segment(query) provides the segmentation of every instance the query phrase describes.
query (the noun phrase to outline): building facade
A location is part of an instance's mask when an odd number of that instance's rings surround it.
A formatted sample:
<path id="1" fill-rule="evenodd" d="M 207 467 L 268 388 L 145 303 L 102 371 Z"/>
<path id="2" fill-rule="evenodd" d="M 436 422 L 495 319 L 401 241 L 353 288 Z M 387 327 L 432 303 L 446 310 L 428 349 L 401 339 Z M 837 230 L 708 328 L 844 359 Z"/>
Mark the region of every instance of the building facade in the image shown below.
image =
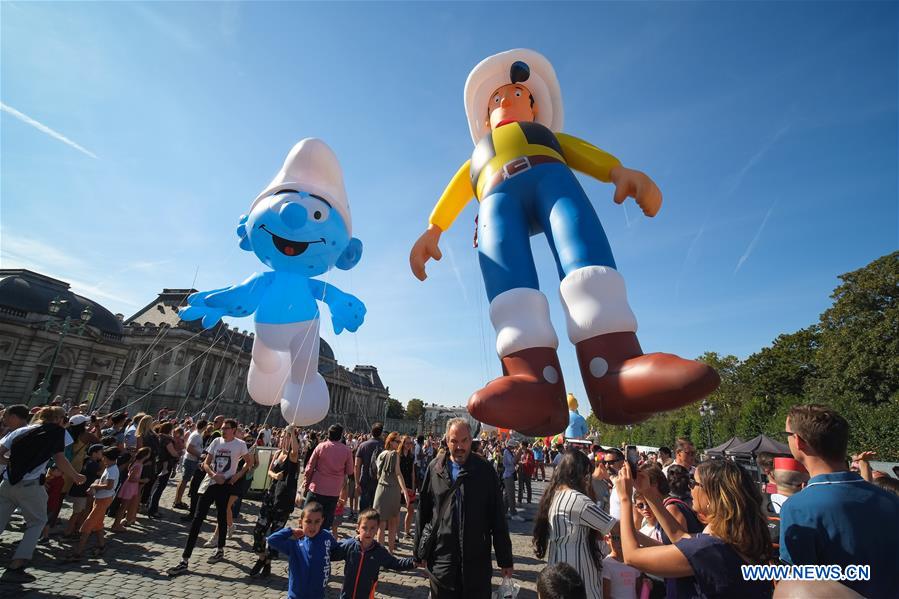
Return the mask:
<path id="1" fill-rule="evenodd" d="M 245 422 L 284 424 L 278 406 L 271 408 L 254 403 L 245 390 L 254 334 L 222 323 L 204 331 L 199 322 L 183 322 L 178 317 L 178 309 L 185 304 L 191 289 L 164 289 L 157 298 L 129 318 L 112 314 L 98 303 L 70 292 L 68 283 L 26 270 L 0 270 L 0 404 L 35 403 L 33 395 L 53 361 L 52 375 L 46 386 L 51 397 L 58 395 L 104 413 L 119 411 L 156 413 L 164 407 L 180 415 L 211 416 L 219 413 L 234 416 Z M 383 384 L 375 366 L 361 365 L 350 370 L 338 363 L 330 346 L 322 339 L 318 367 L 328 386 L 332 403 L 328 414 L 319 428 L 338 421 L 354 432 L 367 430 L 373 422 L 385 418 L 390 389 Z M 59 331 L 47 329 L 49 323 L 57 323 L 67 316 L 76 321 L 86 306 L 91 309 L 91 318 L 80 335 L 72 329 L 61 341 Z M 67 302 L 56 318 L 50 316 L 49 305 L 56 297 Z"/>

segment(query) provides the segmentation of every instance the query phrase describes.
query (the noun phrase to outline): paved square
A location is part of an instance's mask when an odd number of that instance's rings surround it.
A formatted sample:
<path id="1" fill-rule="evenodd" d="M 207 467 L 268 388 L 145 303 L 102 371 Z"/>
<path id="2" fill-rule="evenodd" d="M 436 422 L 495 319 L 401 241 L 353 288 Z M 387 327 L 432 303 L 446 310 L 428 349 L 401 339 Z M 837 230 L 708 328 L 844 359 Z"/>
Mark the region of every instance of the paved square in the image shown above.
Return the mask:
<path id="1" fill-rule="evenodd" d="M 188 523 L 183 523 L 177 518 L 185 512 L 170 509 L 174 496 L 174 483 L 170 483 L 160 503 L 164 519 L 155 521 L 140 515 L 137 525 L 125 533 L 107 533 L 107 548 L 102 558 L 89 558 L 78 564 L 64 564 L 61 559 L 72 549 L 72 542 L 53 535 L 50 542 L 39 546 L 28 571 L 38 578 L 34 583 L 23 585 L 0 584 L 0 597 L 115 599 L 161 598 L 196 599 L 231 597 L 262 599 L 277 599 L 287 596 L 287 562 L 283 559 L 273 562 L 272 576 L 262 581 L 249 578 L 248 574 L 255 560 L 252 550 L 252 531 L 259 508 L 259 496 L 244 500 L 241 519 L 236 522 L 234 536 L 226 542 L 225 561 L 212 565 L 205 562 L 214 550 L 203 546 L 214 528 L 214 508 L 202 531 L 191 561 L 191 573 L 170 580 L 163 571 L 178 562 L 187 536 Z M 516 580 L 521 586 L 520 599 L 536 599 L 535 580 L 544 563 L 534 557 L 531 545 L 532 518 L 545 484 L 534 483 L 534 504 L 523 506 L 521 512 L 529 521 L 510 523 L 515 560 Z M 397 572 L 382 570 L 376 596 L 387 598 L 427 598 L 428 584 L 423 571 Z M 14 544 L 21 538 L 21 519 L 14 516 L 7 530 L 0 534 L 0 565 L 5 566 L 11 558 Z M 338 597 L 343 579 L 343 562 L 334 562 L 328 597 Z M 398 543 L 397 556 L 411 557 L 411 541 L 404 540 Z M 344 522 L 340 528 L 341 539 L 353 535 L 354 522 Z M 71 508 L 67 501 L 59 519 L 64 525 Z M 291 521 L 295 523 L 300 511 L 295 510 Z M 498 585 L 501 579 L 494 577 L 494 584 Z"/>

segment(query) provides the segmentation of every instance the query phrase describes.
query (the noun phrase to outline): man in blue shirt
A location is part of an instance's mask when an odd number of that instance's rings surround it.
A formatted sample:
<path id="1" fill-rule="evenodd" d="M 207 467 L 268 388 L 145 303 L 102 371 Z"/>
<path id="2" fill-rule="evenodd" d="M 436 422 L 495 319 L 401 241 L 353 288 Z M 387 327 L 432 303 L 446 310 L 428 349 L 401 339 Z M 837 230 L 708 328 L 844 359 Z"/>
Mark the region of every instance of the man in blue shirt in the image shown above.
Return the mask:
<path id="1" fill-rule="evenodd" d="M 811 477 L 804 489 L 791 497 L 783 504 L 781 513 L 780 556 L 783 561 L 795 565 L 870 565 L 869 581 L 844 581 L 845 585 L 869 599 L 896 597 L 899 581 L 899 498 L 867 482 L 856 474 L 847 471 L 846 458 L 849 430 L 847 421 L 830 408 L 817 405 L 803 405 L 792 408 L 786 420 L 786 432 L 791 453 L 808 471 Z"/>

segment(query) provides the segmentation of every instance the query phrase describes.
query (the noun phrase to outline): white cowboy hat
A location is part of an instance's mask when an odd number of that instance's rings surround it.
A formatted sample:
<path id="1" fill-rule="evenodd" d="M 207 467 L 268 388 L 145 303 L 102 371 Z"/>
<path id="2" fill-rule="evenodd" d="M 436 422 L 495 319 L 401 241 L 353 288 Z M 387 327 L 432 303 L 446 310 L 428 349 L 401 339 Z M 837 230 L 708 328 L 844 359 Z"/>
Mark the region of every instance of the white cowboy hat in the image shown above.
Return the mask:
<path id="1" fill-rule="evenodd" d="M 502 86 L 512 83 L 510 72 L 513 64 L 517 62 L 524 62 L 529 69 L 529 75 L 526 80 L 520 80 L 521 84 L 531 92 L 538 107 L 537 122 L 556 132 L 562 130 L 564 113 L 560 87 L 554 70 L 550 62 L 542 55 L 530 49 L 513 49 L 489 57 L 481 61 L 471 72 L 466 81 L 464 92 L 464 103 L 473 142 L 477 144 L 490 130 L 486 123 L 488 103 L 491 95 Z"/>
<path id="2" fill-rule="evenodd" d="M 306 138 L 301 140 L 291 149 L 281 169 L 270 183 L 253 201 L 251 209 L 262 199 L 285 189 L 303 191 L 320 196 L 326 200 L 330 206 L 340 214 L 344 221 L 350 236 L 352 235 L 352 222 L 341 168 L 335 153 L 325 142 L 317 138 Z"/>

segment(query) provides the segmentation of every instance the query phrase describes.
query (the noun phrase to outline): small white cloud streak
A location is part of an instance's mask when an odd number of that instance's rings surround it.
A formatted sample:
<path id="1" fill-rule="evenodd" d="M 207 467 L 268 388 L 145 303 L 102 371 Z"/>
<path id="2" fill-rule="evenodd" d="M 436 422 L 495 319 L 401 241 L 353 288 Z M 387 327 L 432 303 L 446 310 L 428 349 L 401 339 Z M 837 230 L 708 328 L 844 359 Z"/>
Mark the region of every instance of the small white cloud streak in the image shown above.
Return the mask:
<path id="1" fill-rule="evenodd" d="M 0 110 L 7 113 L 21 121 L 58 140 L 88 156 L 94 159 L 99 159 L 94 153 L 90 151 L 56 131 L 24 114 L 12 107 L 0 102 Z"/>
<path id="2" fill-rule="evenodd" d="M 445 244 L 446 253 L 449 258 L 451 269 L 452 269 L 456 280 L 461 290 L 465 303 L 469 305 L 469 302 L 466 287 L 462 279 L 461 272 L 457 265 L 451 244 Z"/>
<path id="3" fill-rule="evenodd" d="M 779 139 L 783 137 L 792 126 L 788 123 L 776 132 L 773 137 L 758 150 L 741 169 L 735 176 L 734 182 L 726 194 L 726 196 L 730 196 L 738 189 L 747 173 L 772 149 Z"/>
<path id="4" fill-rule="evenodd" d="M 706 216 L 701 225 L 699 230 L 692 240 L 689 246 L 683 262 L 682 264 L 680 273 L 676 281 L 674 296 L 675 300 L 679 298 L 679 292 L 686 269 L 691 262 L 694 252 L 699 240 L 702 236 L 706 227 L 711 211 L 707 209 Z"/>
<path id="5" fill-rule="evenodd" d="M 734 270 L 734 275 L 736 274 L 754 250 L 767 223 L 773 211 L 777 205 L 779 200 L 776 200 L 769 209 L 766 214 L 755 235 L 744 253 L 740 258 Z"/>

